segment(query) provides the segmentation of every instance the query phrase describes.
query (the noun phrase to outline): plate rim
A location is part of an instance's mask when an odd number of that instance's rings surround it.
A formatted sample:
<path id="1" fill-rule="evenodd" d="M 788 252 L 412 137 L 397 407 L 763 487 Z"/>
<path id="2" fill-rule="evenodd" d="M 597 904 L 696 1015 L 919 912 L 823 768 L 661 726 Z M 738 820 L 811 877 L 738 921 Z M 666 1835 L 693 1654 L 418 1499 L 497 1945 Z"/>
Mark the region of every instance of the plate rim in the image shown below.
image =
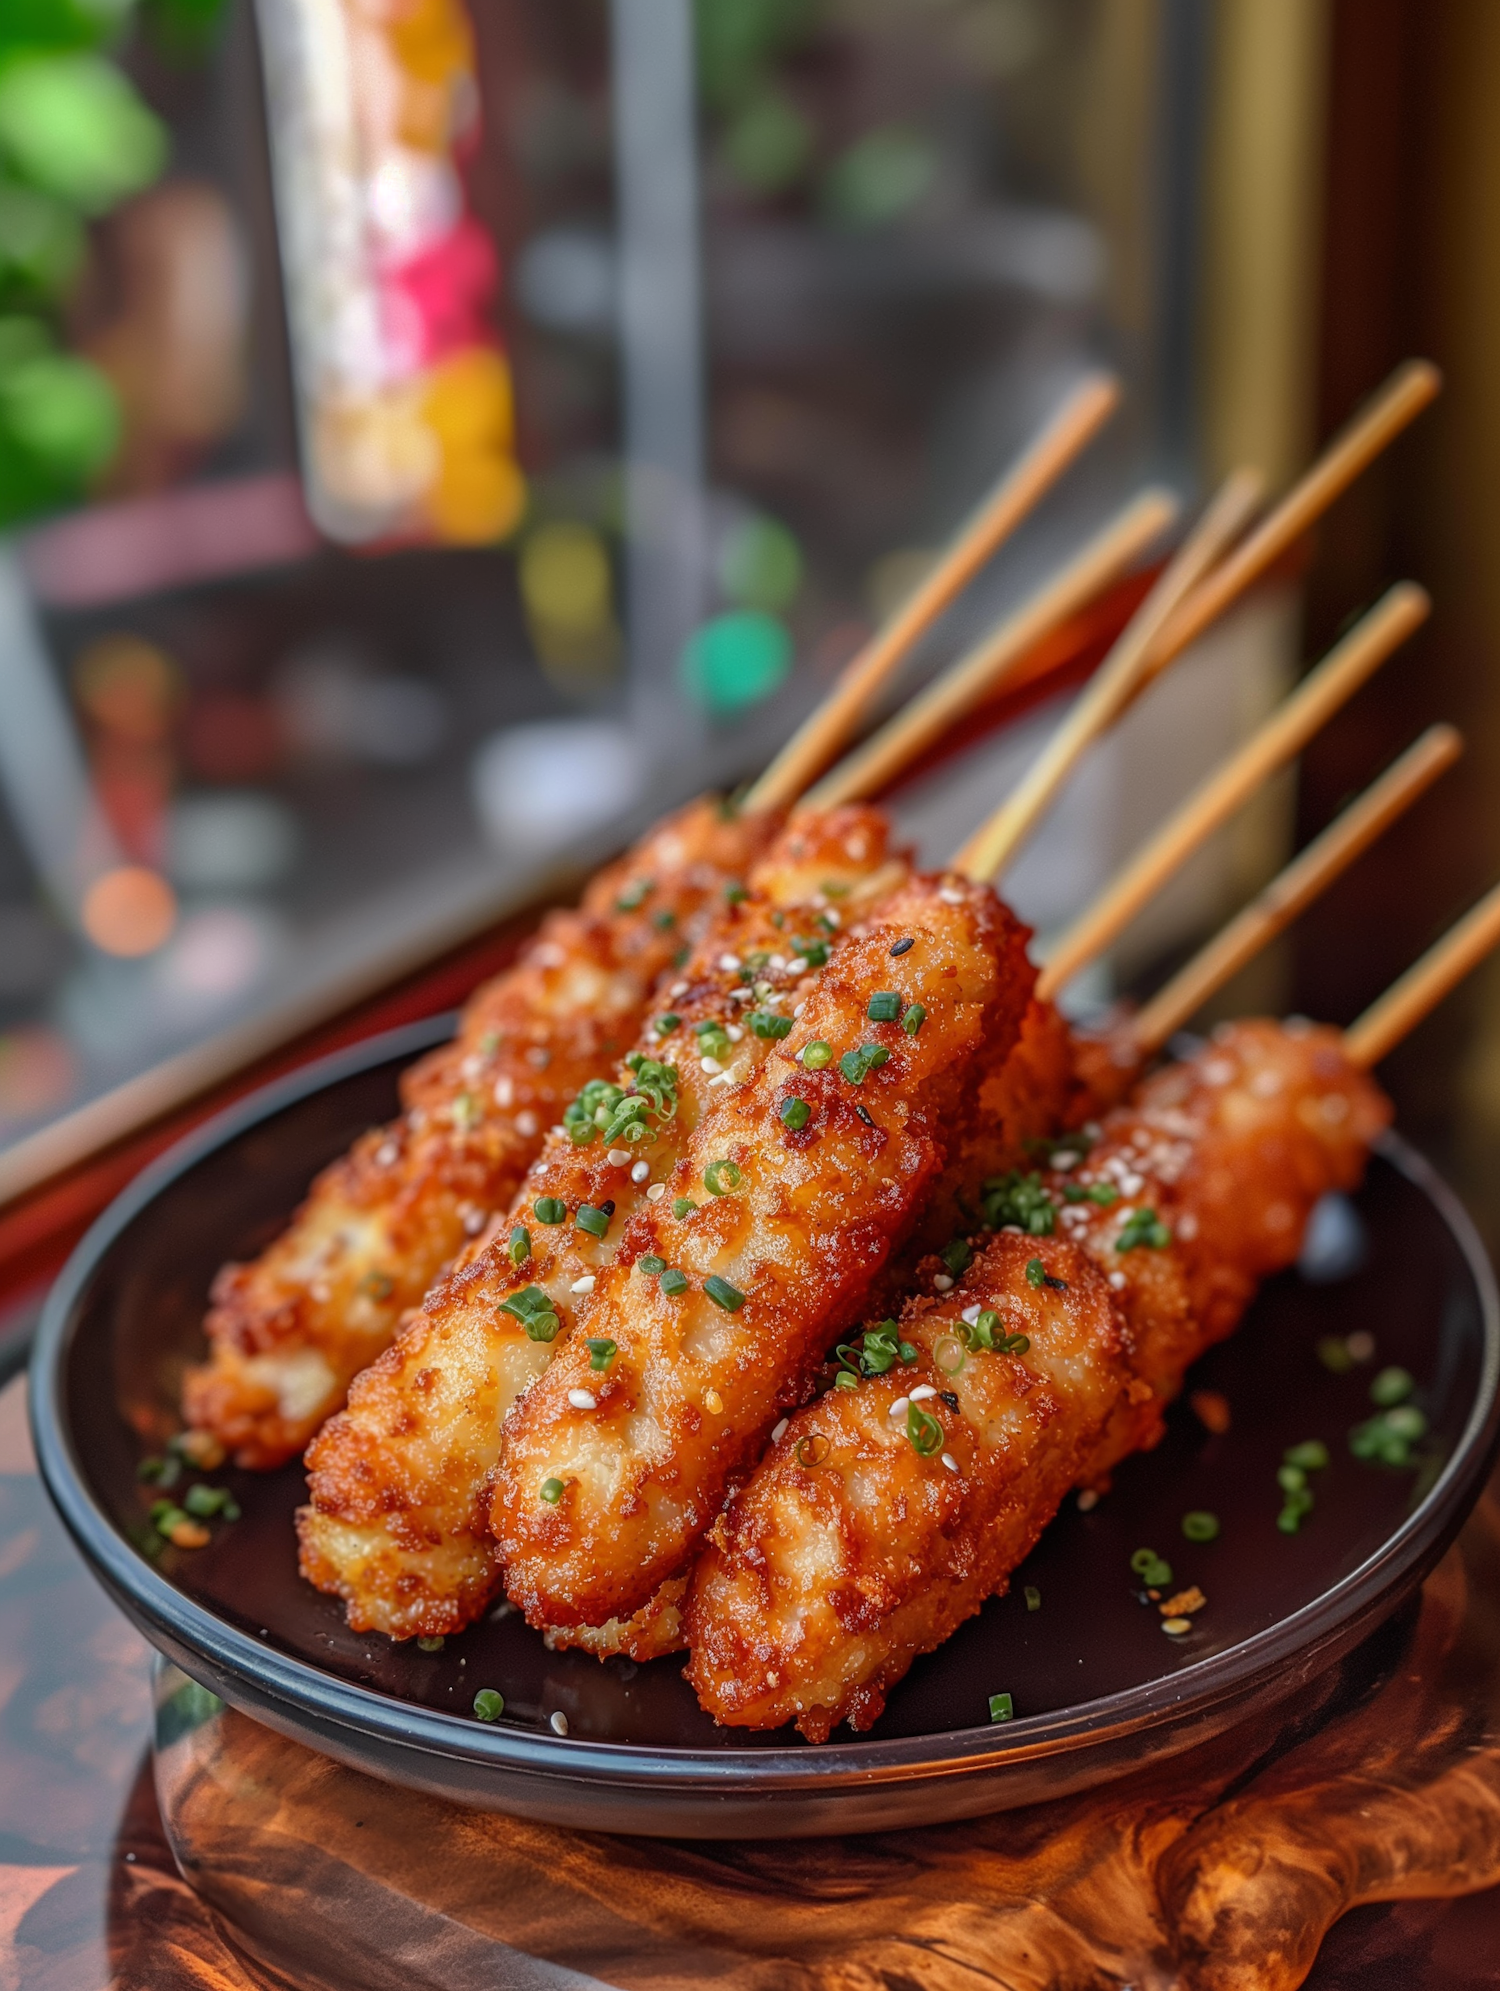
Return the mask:
<path id="1" fill-rule="evenodd" d="M 1471 1474 L 1479 1483 L 1500 1442 L 1500 1289 L 1478 1231 L 1459 1198 L 1424 1155 L 1392 1130 L 1374 1148 L 1432 1202 L 1458 1245 L 1479 1299 L 1483 1350 L 1475 1396 L 1460 1437 L 1427 1495 L 1382 1544 L 1344 1577 L 1296 1611 L 1216 1654 L 1112 1694 L 1004 1724 L 1004 1743 L 985 1725 L 894 1738 L 707 1749 L 553 1736 L 421 1707 L 331 1675 L 240 1630 L 166 1580 L 121 1532 L 92 1492 L 66 1418 L 62 1383 L 80 1299 L 103 1256 L 153 1200 L 210 1154 L 324 1088 L 436 1045 L 451 1036 L 456 1014 L 449 1011 L 363 1040 L 267 1083 L 194 1130 L 153 1161 L 105 1210 L 79 1242 L 48 1296 L 31 1357 L 28 1391 L 31 1424 L 42 1480 L 66 1527 L 96 1576 L 148 1627 L 230 1679 L 318 1724 L 483 1771 L 651 1794 L 805 1796 L 983 1772 L 1069 1754 L 1091 1740 L 1119 1739 L 1212 1710 L 1253 1690 L 1269 1668 L 1306 1661 L 1379 1603 L 1461 1522 Z"/>

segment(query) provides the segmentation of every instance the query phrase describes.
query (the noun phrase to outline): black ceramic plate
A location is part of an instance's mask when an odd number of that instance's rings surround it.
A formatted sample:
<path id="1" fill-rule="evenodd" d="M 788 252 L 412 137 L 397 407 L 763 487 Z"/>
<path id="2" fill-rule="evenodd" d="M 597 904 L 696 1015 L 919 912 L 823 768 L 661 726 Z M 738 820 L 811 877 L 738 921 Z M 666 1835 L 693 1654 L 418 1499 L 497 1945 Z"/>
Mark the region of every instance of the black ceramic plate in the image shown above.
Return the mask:
<path id="1" fill-rule="evenodd" d="M 1410 1148 L 1390 1140 L 1339 1225 L 1321 1281 L 1293 1272 L 1269 1283 L 1235 1338 L 1201 1363 L 1192 1386 L 1220 1391 L 1233 1408 L 1232 1429 L 1217 1438 L 1181 1403 L 1159 1450 L 1126 1462 L 1111 1494 L 1086 1514 L 1069 1505 L 1003 1597 L 912 1670 L 874 1731 L 812 1749 L 788 1731 L 758 1738 L 712 1726 L 669 1659 L 644 1667 L 552 1652 L 506 1607 L 435 1654 L 348 1632 L 338 1606 L 299 1582 L 290 1516 L 305 1492 L 299 1467 L 268 1476 L 218 1472 L 244 1511 L 198 1552 L 160 1545 L 135 1467 L 171 1429 L 181 1367 L 200 1350 L 199 1323 L 214 1269 L 266 1242 L 299 1198 L 313 1170 L 394 1109 L 399 1068 L 446 1029 L 442 1021 L 390 1036 L 319 1065 L 245 1103 L 162 1159 L 106 1213 L 77 1251 L 50 1299 L 33 1364 L 33 1418 L 43 1474 L 62 1515 L 98 1575 L 150 1640 L 228 1701 L 319 1750 L 384 1777 L 470 1803 L 579 1826 L 678 1836 L 738 1836 L 882 1829 L 968 1815 L 1072 1791 L 1192 1744 L 1295 1693 L 1393 1611 L 1443 1552 L 1483 1483 L 1495 1445 L 1500 1322 L 1490 1266 L 1458 1203 Z M 1417 1465 L 1396 1472 L 1351 1457 L 1346 1434 L 1370 1412 L 1370 1376 L 1387 1363 L 1410 1370 L 1431 1429 Z M 1133 1550 L 1153 1547 L 1209 1599 L 1186 1639 L 1171 1641 L 1129 1569 Z M 1312 1515 L 1294 1536 L 1278 1532 L 1276 1471 L 1286 1447 L 1316 1436 L 1330 1447 Z M 1375 1359 L 1335 1375 L 1316 1356 L 1320 1338 L 1372 1335 Z M 1221 1518 L 1219 1539 L 1195 1546 L 1180 1533 L 1183 1512 L 1201 1508 Z M 477 1689 L 502 1691 L 507 1713 L 491 1727 L 469 1713 Z M 1016 1719 L 992 1727 L 987 1698 L 1010 1693 Z"/>

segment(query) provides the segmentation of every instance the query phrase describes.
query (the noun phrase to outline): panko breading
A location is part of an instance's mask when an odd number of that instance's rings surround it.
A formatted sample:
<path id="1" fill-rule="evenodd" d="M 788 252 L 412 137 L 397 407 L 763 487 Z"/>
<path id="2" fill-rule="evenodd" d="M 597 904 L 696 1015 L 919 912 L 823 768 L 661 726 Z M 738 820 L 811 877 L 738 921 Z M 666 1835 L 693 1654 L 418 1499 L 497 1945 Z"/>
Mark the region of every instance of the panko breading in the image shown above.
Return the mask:
<path id="1" fill-rule="evenodd" d="M 841 1718 L 867 1728 L 917 1655 L 935 1648 L 1004 1584 L 1050 1520 L 1131 1379 L 1127 1332 L 1106 1280 L 1080 1251 L 1060 1239 L 1000 1235 L 941 1300 L 917 1299 L 903 1311 L 898 1333 L 911 1355 L 849 1390 L 836 1388 L 793 1418 L 740 1497 L 729 1504 L 697 1568 L 687 1615 L 690 1679 L 707 1709 L 722 1723 L 770 1729 L 793 1719 L 813 1741 L 823 1741 Z M 969 1318 L 980 1308 L 1000 1317 L 994 1336 L 1026 1335 L 1030 1346 L 1016 1354 L 969 1349 Z M 1039 1261 L 1057 1285 L 1036 1285 L 1026 1269 Z"/>
<path id="2" fill-rule="evenodd" d="M 864 1728 L 878 1716 L 890 1686 L 1005 1584 L 1073 1482 L 1094 1483 L 1129 1451 L 1153 1443 L 1191 1360 L 1235 1327 L 1261 1278 L 1295 1260 L 1313 1203 L 1328 1190 L 1354 1188 L 1389 1113 L 1387 1101 L 1330 1030 L 1255 1021 L 1223 1027 L 1205 1051 L 1144 1081 L 1131 1102 L 1109 1114 L 1087 1155 L 1048 1174 L 1053 1235 L 1002 1235 L 984 1248 L 955 1292 L 908 1302 L 898 1329 L 915 1356 L 801 1411 L 721 1517 L 688 1599 L 689 1674 L 705 1705 L 721 1722 L 765 1728 L 794 1720 L 816 1740 L 845 1718 Z M 936 1392 L 917 1406 L 937 1429 L 880 1426 L 898 1388 L 911 1400 L 924 1386 Z M 991 1342 L 1022 1332 L 1031 1345 L 1019 1355 L 971 1345 L 982 1328 Z M 935 1259 L 923 1269 L 928 1282 L 949 1276 Z M 1039 1260 L 1042 1286 L 1024 1275 Z"/>
<path id="3" fill-rule="evenodd" d="M 830 1337 L 858 1319 L 874 1282 L 919 1215 L 974 1107 L 974 1074 L 982 1053 L 1001 1059 L 1017 1036 L 1033 984 L 1023 930 L 990 890 L 951 875 L 916 879 L 838 944 L 789 1036 L 707 1115 L 686 1142 L 663 1201 L 634 1218 L 589 1304 L 588 1334 L 609 1337 L 618 1349 L 605 1375 L 592 1377 L 583 1338 L 574 1336 L 510 1413 L 491 1511 L 509 1596 L 537 1626 L 595 1625 L 634 1613 L 689 1562 L 718 1513 L 732 1479 L 756 1460 L 779 1413 L 804 1399 Z"/>
<path id="4" fill-rule="evenodd" d="M 839 921 L 909 877 L 909 865 L 890 850 L 886 820 L 874 809 L 845 808 L 797 820 L 750 875 L 746 898 L 724 908 L 676 979 L 669 980 L 634 1057 L 675 1072 L 669 1085 L 637 1062 L 617 1072 L 623 1099 L 598 1084 L 582 1094 L 594 1117 L 551 1134 L 494 1240 L 438 1288 L 394 1347 L 354 1382 L 346 1412 L 329 1423 L 308 1453 L 312 1502 L 299 1516 L 303 1573 L 319 1587 L 344 1597 L 352 1626 L 400 1637 L 454 1632 L 482 1612 L 498 1581 L 480 1497 L 498 1458 L 503 1418 L 516 1394 L 538 1377 L 571 1333 L 593 1334 L 589 1285 L 614 1259 L 632 1217 L 659 1197 L 681 1149 L 726 1084 L 738 1084 L 770 1053 L 818 973 Z M 582 1205 L 604 1217 L 602 1238 L 577 1227 Z M 581 1358 L 592 1389 L 605 1379 L 586 1348 Z M 599 1112 L 622 1123 L 615 1137 L 596 1122 Z"/>
<path id="5" fill-rule="evenodd" d="M 512 967 L 470 998 L 457 1039 L 421 1060 L 402 1080 L 403 1116 L 363 1136 L 350 1153 L 322 1172 L 286 1230 L 252 1263 L 226 1266 L 215 1281 L 206 1327 L 211 1358 L 187 1377 L 183 1411 L 189 1424 L 216 1434 L 242 1466 L 272 1468 L 294 1455 L 343 1400 L 350 1380 L 384 1349 L 445 1267 L 507 1207 L 550 1126 L 588 1078 L 611 1068 L 639 1033 L 651 990 L 707 917 L 721 908 L 726 880 L 741 880 L 775 835 L 776 817 L 736 815 L 702 800 L 671 817 L 592 882 L 578 911 L 551 914 Z"/>

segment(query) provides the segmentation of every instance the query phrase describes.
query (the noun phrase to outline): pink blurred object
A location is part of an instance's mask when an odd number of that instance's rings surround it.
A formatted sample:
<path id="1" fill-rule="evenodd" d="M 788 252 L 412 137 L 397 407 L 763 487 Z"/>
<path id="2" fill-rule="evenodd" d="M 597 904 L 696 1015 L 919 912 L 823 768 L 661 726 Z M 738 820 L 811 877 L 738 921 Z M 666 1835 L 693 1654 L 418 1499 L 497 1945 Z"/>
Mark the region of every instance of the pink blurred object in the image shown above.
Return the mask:
<path id="1" fill-rule="evenodd" d="M 387 332 L 404 359 L 409 353 L 416 367 L 424 369 L 472 346 L 493 346 L 496 336 L 486 314 L 500 283 L 499 261 L 489 234 L 473 217 L 465 215 L 445 237 L 399 266 L 383 272 Z"/>

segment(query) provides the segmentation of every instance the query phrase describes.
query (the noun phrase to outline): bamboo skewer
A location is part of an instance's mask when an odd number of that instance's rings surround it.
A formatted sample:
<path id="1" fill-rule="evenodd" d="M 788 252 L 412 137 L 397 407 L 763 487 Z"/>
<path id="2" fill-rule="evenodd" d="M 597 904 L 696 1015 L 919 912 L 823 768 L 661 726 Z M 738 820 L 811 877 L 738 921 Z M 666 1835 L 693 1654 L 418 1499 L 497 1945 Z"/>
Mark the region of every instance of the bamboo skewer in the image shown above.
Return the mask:
<path id="1" fill-rule="evenodd" d="M 1378 1063 L 1500 943 L 1500 888 L 1498 884 L 1352 1024 L 1343 1036 L 1346 1053 L 1353 1062 L 1368 1067 Z"/>
<path id="2" fill-rule="evenodd" d="M 1043 815 L 1087 749 L 1105 734 L 1157 673 L 1155 646 L 1165 623 L 1243 528 L 1259 499 L 1261 484 L 1258 474 L 1243 469 L 1231 475 L 1153 587 L 1068 714 L 1011 795 L 955 856 L 953 867 L 976 879 L 996 879 Z"/>
<path id="3" fill-rule="evenodd" d="M 876 793 L 1009 672 L 1055 626 L 1087 605 L 1103 588 L 1126 571 L 1171 524 L 1176 514 L 1175 500 L 1164 490 L 1152 488 L 1140 494 L 1108 525 L 993 630 L 803 796 L 799 806 L 820 809 Z"/>
<path id="4" fill-rule="evenodd" d="M 874 693 L 1085 446 L 1119 403 L 1120 385 L 1111 375 L 1096 373 L 1084 378 L 962 530 L 931 572 L 845 669 L 834 688 L 750 788 L 743 805 L 751 810 L 790 806 L 846 743 Z"/>
<path id="5" fill-rule="evenodd" d="M 1394 585 L 1229 760 L 1188 797 L 1100 898 L 1062 936 L 1038 978 L 1038 995 L 1052 998 L 1082 964 L 1097 957 L 1118 936 L 1178 866 L 1241 807 L 1268 776 L 1294 757 L 1315 733 L 1429 613 L 1430 602 L 1424 590 L 1409 582 Z"/>
<path id="6" fill-rule="evenodd" d="M 1463 752 L 1462 736 L 1451 725 L 1439 724 L 1428 729 L 1398 760 L 1351 804 L 1139 1011 L 1131 1025 L 1136 1044 L 1143 1055 L 1156 1051 L 1212 996 L 1331 885 Z"/>
<path id="7" fill-rule="evenodd" d="M 1414 360 L 1402 364 L 1326 448 L 1317 461 L 1242 545 L 1213 572 L 1163 631 L 1161 651 L 1169 657 L 1194 640 L 1239 595 L 1281 557 L 1441 390 L 1442 376 L 1428 361 Z"/>

